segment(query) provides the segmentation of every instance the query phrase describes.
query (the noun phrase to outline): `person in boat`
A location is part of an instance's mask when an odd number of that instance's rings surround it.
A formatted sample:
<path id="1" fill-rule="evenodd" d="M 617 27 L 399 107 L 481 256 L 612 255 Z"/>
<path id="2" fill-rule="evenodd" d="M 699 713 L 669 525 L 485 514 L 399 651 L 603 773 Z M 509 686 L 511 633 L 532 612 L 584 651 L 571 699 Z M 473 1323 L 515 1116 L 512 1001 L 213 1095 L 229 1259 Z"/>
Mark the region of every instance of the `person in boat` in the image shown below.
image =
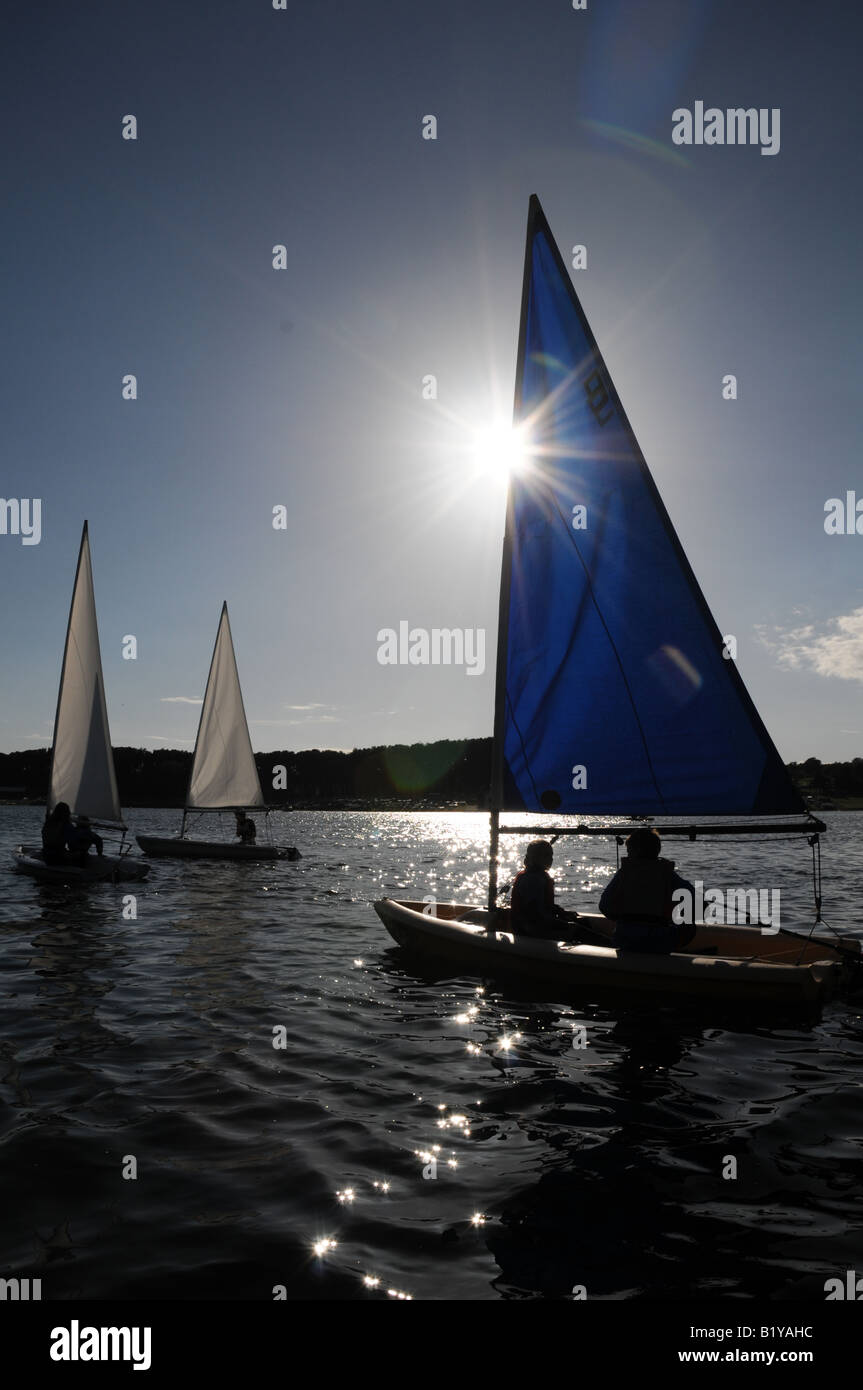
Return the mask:
<path id="1" fill-rule="evenodd" d="M 49 865 L 61 864 L 66 860 L 66 850 L 72 846 L 70 844 L 74 831 L 69 804 L 59 801 L 54 808 L 47 814 L 41 831 L 44 862 Z"/>
<path id="2" fill-rule="evenodd" d="M 667 954 L 685 947 L 695 936 L 695 924 L 676 924 L 673 920 L 673 893 L 680 888 L 688 891 L 690 904 L 694 902 L 694 887 L 677 873 L 673 862 L 660 856 L 661 838 L 655 829 L 644 827 L 633 831 L 626 840 L 626 856 L 617 872 L 605 888 L 599 903 L 599 911 L 615 922 L 614 945 L 619 951 L 658 954 Z"/>
<path id="3" fill-rule="evenodd" d="M 242 844 L 253 844 L 256 839 L 256 827 L 254 822 L 251 818 L 247 816 L 244 810 L 235 810 L 236 824 L 236 834 Z"/>
<path id="4" fill-rule="evenodd" d="M 89 818 L 85 815 L 78 815 L 76 822 L 72 825 L 68 844 L 70 853 L 78 857 L 82 865 L 87 856 L 91 845 L 95 846 L 97 855 L 101 856 L 103 852 L 103 840 L 92 830 Z"/>
<path id="5" fill-rule="evenodd" d="M 553 847 L 548 841 L 539 840 L 529 843 L 524 858 L 524 867 L 513 882 L 511 893 L 511 928 L 516 933 L 542 939 L 567 940 L 574 934 L 568 927 L 579 915 L 575 912 L 567 912 L 555 903 L 554 883 L 548 871 L 553 863 Z"/>

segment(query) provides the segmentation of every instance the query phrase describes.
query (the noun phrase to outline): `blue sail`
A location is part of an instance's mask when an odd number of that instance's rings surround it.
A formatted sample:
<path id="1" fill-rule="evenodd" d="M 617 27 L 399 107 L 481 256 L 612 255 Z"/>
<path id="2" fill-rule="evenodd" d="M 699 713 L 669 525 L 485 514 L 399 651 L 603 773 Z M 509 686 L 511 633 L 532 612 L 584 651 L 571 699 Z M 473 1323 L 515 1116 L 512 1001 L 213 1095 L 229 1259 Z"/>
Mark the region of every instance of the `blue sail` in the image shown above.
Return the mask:
<path id="1" fill-rule="evenodd" d="M 634 815 L 780 815 L 805 809 L 732 661 L 723 655 L 723 642 L 640 451 L 536 197 L 530 205 L 515 413 L 529 440 L 531 463 L 511 479 L 501 607 L 506 626 L 499 647 L 496 735 L 503 760 L 500 809 Z"/>

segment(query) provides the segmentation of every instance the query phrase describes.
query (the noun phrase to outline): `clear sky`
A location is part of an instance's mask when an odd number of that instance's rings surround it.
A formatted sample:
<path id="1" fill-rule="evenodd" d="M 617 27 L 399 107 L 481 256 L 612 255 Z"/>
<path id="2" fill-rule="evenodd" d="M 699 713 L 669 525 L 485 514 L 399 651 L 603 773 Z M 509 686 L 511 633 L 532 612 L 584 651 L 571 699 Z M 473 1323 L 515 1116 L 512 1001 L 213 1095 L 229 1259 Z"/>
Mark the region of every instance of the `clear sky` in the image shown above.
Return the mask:
<path id="1" fill-rule="evenodd" d="M 655 479 L 721 630 L 737 636 L 739 669 L 783 757 L 837 759 L 863 755 L 863 535 L 826 535 L 824 502 L 863 486 L 860 458 L 860 15 L 840 1 L 589 0 L 586 12 L 563 0 L 373 0 L 357 3 L 191 0 L 7 6 L 4 34 L 2 496 L 42 499 L 41 543 L 0 534 L 0 750 L 49 745 L 80 527 L 88 519 L 113 743 L 191 747 L 222 601 L 227 599 L 254 748 L 303 749 L 490 735 L 503 501 L 501 483 L 475 466 L 474 434 L 511 409 L 528 196 L 537 192 L 564 256 L 578 242 L 589 251 L 575 284 Z M 405 620 L 413 626 L 486 629 L 486 671 L 378 664 L 378 631 Z M 781 147 L 673 145 L 672 111 L 705 106 L 780 108 Z M 738 376 L 738 400 L 722 401 L 724 374 Z M 124 374 L 137 376 L 138 400 L 121 399 Z M 122 659 L 124 635 L 137 636 L 138 660 Z M 137 141 L 121 138 L 126 114 L 138 118 Z M 287 269 L 272 269 L 272 247 L 287 246 Z M 287 506 L 287 529 L 272 529 L 272 508 Z M 423 117 L 437 117 L 437 140 L 422 139 Z M 422 399 L 425 375 L 437 377 L 438 399 Z"/>

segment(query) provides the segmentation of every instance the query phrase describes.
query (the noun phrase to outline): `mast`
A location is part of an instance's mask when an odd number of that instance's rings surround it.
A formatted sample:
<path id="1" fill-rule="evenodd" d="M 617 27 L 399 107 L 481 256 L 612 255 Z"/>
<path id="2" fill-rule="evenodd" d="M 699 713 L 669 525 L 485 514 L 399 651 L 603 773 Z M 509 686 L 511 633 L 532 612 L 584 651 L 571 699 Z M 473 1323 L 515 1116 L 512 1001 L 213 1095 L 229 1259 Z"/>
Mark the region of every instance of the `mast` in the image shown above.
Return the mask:
<path id="1" fill-rule="evenodd" d="M 494 717 L 490 793 L 490 833 L 488 902 L 489 924 L 496 907 L 498 892 L 499 817 L 503 801 L 503 747 L 506 717 L 506 673 L 508 653 L 508 629 L 511 587 L 514 510 L 512 479 L 510 474 L 507 481 L 506 512 L 502 554 L 498 623 Z M 525 248 L 518 348 L 514 391 L 513 424 L 517 425 L 521 417 L 524 361 L 527 335 L 527 316 L 531 276 L 531 256 L 534 227 L 539 205 L 536 194 L 530 196 Z"/>

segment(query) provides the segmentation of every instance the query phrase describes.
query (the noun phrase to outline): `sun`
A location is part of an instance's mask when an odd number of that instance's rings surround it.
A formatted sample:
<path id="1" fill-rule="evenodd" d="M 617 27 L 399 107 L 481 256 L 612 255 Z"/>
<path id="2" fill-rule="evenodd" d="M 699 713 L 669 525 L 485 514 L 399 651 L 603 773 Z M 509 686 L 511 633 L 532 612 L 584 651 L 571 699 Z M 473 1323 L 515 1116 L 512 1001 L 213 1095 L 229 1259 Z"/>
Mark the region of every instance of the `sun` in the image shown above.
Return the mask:
<path id="1" fill-rule="evenodd" d="M 475 468 L 477 473 L 505 483 L 511 474 L 523 471 L 527 462 L 527 451 L 523 433 L 520 429 L 503 420 L 498 420 L 475 432 L 473 443 L 473 455 Z"/>

